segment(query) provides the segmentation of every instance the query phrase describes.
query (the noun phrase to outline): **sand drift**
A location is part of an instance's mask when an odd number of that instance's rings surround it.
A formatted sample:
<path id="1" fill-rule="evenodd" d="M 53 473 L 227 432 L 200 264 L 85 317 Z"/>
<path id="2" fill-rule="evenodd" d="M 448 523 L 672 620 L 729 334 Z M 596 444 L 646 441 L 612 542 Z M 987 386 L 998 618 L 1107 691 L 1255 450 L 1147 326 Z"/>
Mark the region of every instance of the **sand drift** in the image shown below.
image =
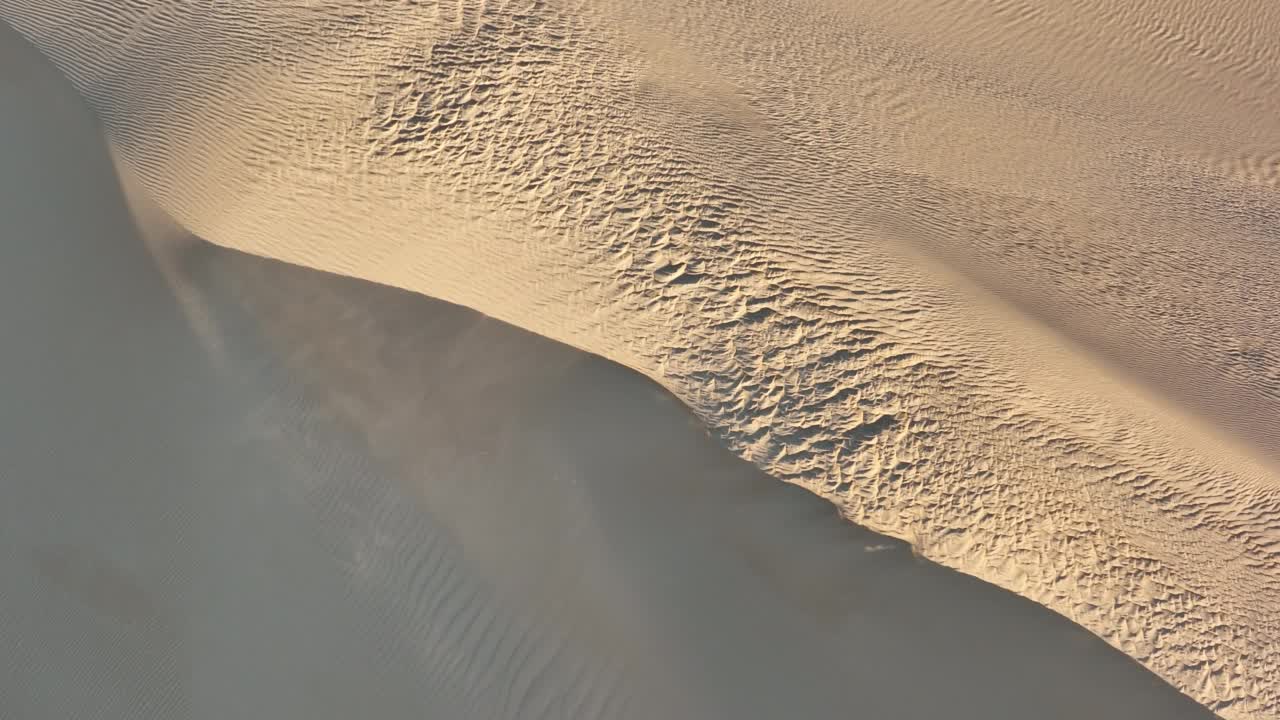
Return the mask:
<path id="1" fill-rule="evenodd" d="M 426 4 L 0 2 L 0 14 L 64 72 L 100 118 L 113 150 L 158 206 L 196 236 L 229 248 L 438 297 L 625 365 L 660 383 L 698 416 L 731 451 L 774 476 L 828 497 L 850 521 L 910 541 L 922 555 L 1030 598 L 1072 619 L 1226 718 L 1270 718 L 1280 711 L 1280 485 L 1275 468 L 1280 446 L 1280 257 L 1274 249 L 1280 210 L 1279 6 L 1261 2 L 1202 8 L 1179 2 L 1078 3 L 1061 9 L 1009 2 L 473 2 Z"/>

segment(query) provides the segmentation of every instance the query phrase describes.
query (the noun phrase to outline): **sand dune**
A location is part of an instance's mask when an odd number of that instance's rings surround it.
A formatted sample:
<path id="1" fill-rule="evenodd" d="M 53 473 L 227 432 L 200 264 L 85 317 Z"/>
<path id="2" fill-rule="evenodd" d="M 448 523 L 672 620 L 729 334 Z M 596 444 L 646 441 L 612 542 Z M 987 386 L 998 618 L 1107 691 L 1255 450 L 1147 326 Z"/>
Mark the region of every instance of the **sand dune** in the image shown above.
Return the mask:
<path id="1" fill-rule="evenodd" d="M 1280 171 L 1276 5 L 1259 1 L 1200 7 L 1186 2 L 1087 3 L 1058 8 L 1012 2 L 542 2 L 218 4 L 0 1 L 0 14 L 55 61 L 101 116 L 114 148 L 162 207 L 195 233 L 220 245 L 433 295 L 620 362 L 656 380 L 692 408 L 739 457 L 834 500 L 848 518 L 915 543 L 925 555 L 1036 600 L 1078 622 L 1227 718 L 1275 717 L 1280 710 L 1280 491 L 1276 470 L 1280 411 L 1280 257 L 1274 252 Z"/>
<path id="2" fill-rule="evenodd" d="M 675 398 L 630 370 L 439 300 L 208 246 L 174 227 L 136 194 L 132 218 L 104 148 L 73 92 L 1 33 L 0 210 L 8 227 L 0 258 L 3 406 L 0 416 L 0 646 L 0 716 L 20 718 L 658 718 L 896 717 L 901 718 L 1207 718 L 1213 715 L 1090 633 L 1028 600 L 916 557 L 907 544 L 848 524 L 828 502 L 777 481 L 727 452 Z"/>

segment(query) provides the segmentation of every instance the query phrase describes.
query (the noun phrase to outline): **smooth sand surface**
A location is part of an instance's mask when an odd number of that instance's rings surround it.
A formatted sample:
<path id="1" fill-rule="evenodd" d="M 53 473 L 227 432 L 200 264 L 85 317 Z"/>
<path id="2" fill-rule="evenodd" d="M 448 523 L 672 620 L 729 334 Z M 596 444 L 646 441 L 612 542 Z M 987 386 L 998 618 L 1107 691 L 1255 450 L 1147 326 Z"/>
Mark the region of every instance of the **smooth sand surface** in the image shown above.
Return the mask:
<path id="1" fill-rule="evenodd" d="M 1219 4 L 1166 0 L 1058 4 L 951 0 L 754 2 L 471 0 L 442 3 L 223 3 L 0 0 L 0 14 L 61 67 L 103 120 L 112 147 L 164 210 L 197 235 L 221 245 L 440 297 L 623 364 L 664 385 L 742 459 L 832 499 L 848 519 L 912 542 L 925 556 L 1015 591 L 1071 618 L 1227 718 L 1280 716 L 1280 437 L 1280 256 L 1276 252 L 1280 5 L 1259 0 Z"/>
<path id="2" fill-rule="evenodd" d="M 1210 718 L 1212 714 L 1089 632 L 1026 599 L 917 557 L 906 543 L 856 527 L 825 500 L 775 480 L 724 449 L 674 396 L 631 370 L 453 305 L 396 289 L 265 260 L 193 240 L 134 196 L 135 223 L 96 130 L 73 92 L 0 32 L 0 214 L 7 224 L 0 254 L 0 578 L 0 717 L 24 718 L 782 718 Z"/>

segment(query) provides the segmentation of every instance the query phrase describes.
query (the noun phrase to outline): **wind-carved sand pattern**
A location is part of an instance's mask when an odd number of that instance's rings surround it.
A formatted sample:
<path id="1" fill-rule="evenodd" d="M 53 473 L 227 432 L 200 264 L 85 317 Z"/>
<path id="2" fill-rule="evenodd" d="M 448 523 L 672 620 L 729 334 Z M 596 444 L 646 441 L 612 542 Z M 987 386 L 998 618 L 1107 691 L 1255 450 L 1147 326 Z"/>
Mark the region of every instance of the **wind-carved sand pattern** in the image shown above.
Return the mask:
<path id="1" fill-rule="evenodd" d="M 1280 178 L 1280 5 L 1258 1 L 1216 5 L 1161 0 L 1049 4 L 1006 2 L 674 2 L 127 3 L 0 0 L 0 14 L 52 58 L 98 111 L 119 154 L 166 210 L 197 235 L 228 247 L 438 296 L 625 364 L 660 382 L 696 412 L 732 450 L 778 477 L 831 498 L 852 521 L 912 541 L 925 556 L 1023 594 L 1077 621 L 1228 719 L 1280 715 L 1280 423 L 1280 257 L 1275 250 Z"/>
<path id="2" fill-rule="evenodd" d="M 0 716 L 11 717 L 240 718 L 775 718 L 782 717 L 1023 718 L 1168 720 L 1212 717 L 1210 712 L 1078 625 L 1022 597 L 916 557 L 909 544 L 847 523 L 825 499 L 771 478 L 720 446 L 678 400 L 641 375 L 601 358 L 420 294 L 218 248 L 175 227 L 113 163 L 90 113 L 57 70 L 0 23 L 0 211 L 9 232 L 0 248 L 0 378 L 0 494 L 0 648 Z"/>

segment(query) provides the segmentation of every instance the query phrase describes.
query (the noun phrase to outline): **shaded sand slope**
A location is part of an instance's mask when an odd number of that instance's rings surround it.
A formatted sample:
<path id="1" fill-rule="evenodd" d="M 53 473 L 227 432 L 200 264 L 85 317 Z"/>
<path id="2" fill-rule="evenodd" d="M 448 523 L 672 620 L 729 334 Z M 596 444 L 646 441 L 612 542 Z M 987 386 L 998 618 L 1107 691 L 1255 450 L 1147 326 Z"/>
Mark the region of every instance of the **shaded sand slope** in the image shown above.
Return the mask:
<path id="1" fill-rule="evenodd" d="M 0 258 L 0 594 L 0 716 L 19 718 L 746 718 L 871 716 L 905 718 L 1209 718 L 1213 715 L 1104 642 L 1031 601 L 915 557 L 906 544 L 850 525 L 825 500 L 775 481 L 720 447 L 679 402 L 652 382 L 614 364 L 434 299 L 215 248 L 148 222 L 147 246 L 131 220 L 104 148 L 74 94 L 7 40 L 0 47 L 0 213 L 7 225 Z"/>
<path id="2" fill-rule="evenodd" d="M 201 237 L 234 248 L 435 295 L 620 362 L 664 384 L 742 458 L 837 501 L 846 517 L 913 542 L 929 557 L 1016 591 L 1072 618 L 1227 717 L 1275 717 L 1280 711 L 1280 488 L 1275 469 L 1280 398 L 1277 227 L 1277 12 L 1275 3 L 1086 2 L 1059 9 L 1013 2 L 679 2 L 217 3 L 0 0 L 0 12 L 65 71 L 102 117 L 113 145 L 165 210 Z"/>

